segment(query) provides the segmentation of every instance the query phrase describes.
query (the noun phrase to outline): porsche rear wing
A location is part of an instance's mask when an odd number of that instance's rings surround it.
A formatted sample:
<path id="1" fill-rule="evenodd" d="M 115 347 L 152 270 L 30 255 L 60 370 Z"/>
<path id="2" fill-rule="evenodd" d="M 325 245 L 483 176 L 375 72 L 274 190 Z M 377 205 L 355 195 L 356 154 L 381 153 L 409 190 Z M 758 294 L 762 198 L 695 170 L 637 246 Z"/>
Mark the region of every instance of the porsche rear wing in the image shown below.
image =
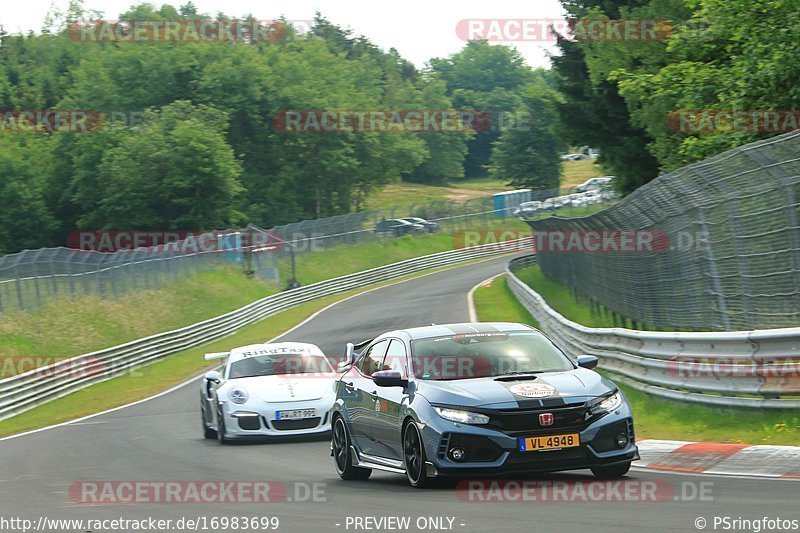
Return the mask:
<path id="1" fill-rule="evenodd" d="M 208 353 L 204 355 L 204 359 L 206 360 L 210 360 L 223 359 L 229 356 L 231 352 L 217 352 L 215 353 Z"/>

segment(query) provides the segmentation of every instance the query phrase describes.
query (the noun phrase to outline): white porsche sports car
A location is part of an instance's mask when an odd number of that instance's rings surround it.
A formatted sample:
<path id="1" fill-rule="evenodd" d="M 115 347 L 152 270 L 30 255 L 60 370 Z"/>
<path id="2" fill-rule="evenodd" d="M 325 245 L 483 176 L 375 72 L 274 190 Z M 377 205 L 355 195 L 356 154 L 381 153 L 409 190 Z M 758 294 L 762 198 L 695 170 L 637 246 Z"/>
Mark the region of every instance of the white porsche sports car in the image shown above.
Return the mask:
<path id="1" fill-rule="evenodd" d="M 215 370 L 206 373 L 202 382 L 200 394 L 203 430 L 205 438 L 217 438 L 222 443 L 255 437 L 305 435 L 330 431 L 329 412 L 335 399 L 335 381 L 338 375 L 320 348 L 313 344 L 293 342 L 282 342 L 250 345 L 234 349 L 229 352 L 206 354 L 205 359 L 226 359 L 222 372 Z"/>

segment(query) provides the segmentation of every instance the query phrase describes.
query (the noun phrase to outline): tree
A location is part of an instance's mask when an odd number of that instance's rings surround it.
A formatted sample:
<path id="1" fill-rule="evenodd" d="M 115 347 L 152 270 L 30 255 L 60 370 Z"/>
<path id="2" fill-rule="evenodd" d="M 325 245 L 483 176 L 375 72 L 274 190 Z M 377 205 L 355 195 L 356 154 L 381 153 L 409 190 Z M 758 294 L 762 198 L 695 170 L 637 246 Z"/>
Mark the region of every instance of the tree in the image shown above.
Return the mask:
<path id="1" fill-rule="evenodd" d="M 563 126 L 562 138 L 571 144 L 591 146 L 600 150 L 600 162 L 618 178 L 614 181 L 623 193 L 629 193 L 659 174 L 659 165 L 649 146 L 653 139 L 637 122 L 633 121 L 626 100 L 620 95 L 617 80 L 612 74 L 615 69 L 623 67 L 653 69 L 663 64 L 666 44 L 661 41 L 640 42 L 623 40 L 594 41 L 587 39 L 569 40 L 563 36 L 557 36 L 559 54 L 552 58 L 553 69 L 557 76 L 557 85 L 564 98 L 558 108 Z M 581 20 L 594 18 L 617 19 L 649 19 L 666 18 L 677 22 L 690 13 L 680 0 L 561 0 L 569 16 Z"/>
<path id="2" fill-rule="evenodd" d="M 758 124 L 750 132 L 746 127 L 737 132 L 724 125 L 712 132 L 677 131 L 667 125 L 670 114 L 684 110 L 738 111 L 795 110 L 800 103 L 800 89 L 797 84 L 800 73 L 800 57 L 797 53 L 797 44 L 800 40 L 800 14 L 796 2 L 789 0 L 752 1 L 736 0 L 701 0 L 688 24 L 677 28 L 666 49 L 667 63 L 654 71 L 643 71 L 628 67 L 618 69 L 613 73 L 631 110 L 633 119 L 654 138 L 652 151 L 667 170 L 700 160 L 733 147 L 784 132 L 780 130 L 757 132 Z"/>
<path id="3" fill-rule="evenodd" d="M 241 187 L 238 180 L 241 168 L 225 138 L 227 119 L 224 113 L 208 106 L 195 106 L 185 101 L 177 101 L 159 110 L 146 111 L 144 126 L 130 129 L 118 146 L 107 151 L 101 162 L 99 173 L 103 194 L 96 209 L 85 214 L 79 221 L 81 228 L 102 229 L 119 229 L 206 230 L 229 227 L 237 216 L 232 207 Z"/>
<path id="4" fill-rule="evenodd" d="M 0 203 L 3 207 L 0 211 L 0 254 L 37 248 L 43 245 L 53 245 L 57 224 L 44 199 L 44 181 L 41 176 L 46 169 L 43 165 L 50 161 L 49 154 L 50 146 L 46 137 L 33 134 L 0 134 Z"/>
<path id="5" fill-rule="evenodd" d="M 539 78 L 528 86 L 522 94 L 522 105 L 514 116 L 515 122 L 505 130 L 494 144 L 489 167 L 491 175 L 514 186 L 535 189 L 551 189 L 558 188 L 562 169 L 560 155 L 565 147 L 559 136 L 557 105 L 560 97 L 547 85 L 544 72 L 538 71 Z"/>
<path id="6" fill-rule="evenodd" d="M 467 177 L 478 177 L 486 174 L 493 143 L 499 138 L 500 132 L 498 125 L 503 114 L 518 109 L 521 105 L 519 94 L 532 79 L 532 73 L 516 50 L 503 46 L 494 46 L 483 40 L 469 42 L 463 50 L 446 59 L 435 58 L 430 61 L 430 75 L 435 79 L 445 81 L 447 88 L 447 95 L 451 97 L 454 107 L 459 110 L 476 111 L 487 114 L 491 121 L 491 126 L 478 132 L 469 142 L 464 171 Z"/>

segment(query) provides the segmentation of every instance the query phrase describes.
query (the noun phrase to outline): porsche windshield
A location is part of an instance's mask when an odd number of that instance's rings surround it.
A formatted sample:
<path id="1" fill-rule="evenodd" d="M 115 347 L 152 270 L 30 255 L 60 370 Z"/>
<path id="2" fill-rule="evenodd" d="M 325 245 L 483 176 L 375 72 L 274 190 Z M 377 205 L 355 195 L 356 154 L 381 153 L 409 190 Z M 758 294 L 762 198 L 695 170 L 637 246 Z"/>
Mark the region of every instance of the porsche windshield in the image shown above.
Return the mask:
<path id="1" fill-rule="evenodd" d="M 324 356 L 309 354 L 271 354 L 248 357 L 231 362 L 229 372 L 229 379 L 259 376 L 318 373 L 322 374 L 333 373 L 333 368 Z"/>
<path id="2" fill-rule="evenodd" d="M 572 370 L 574 366 L 564 353 L 542 334 L 535 332 L 493 332 L 485 333 L 464 334 L 416 340 L 412 342 L 412 357 L 414 373 L 417 378 L 435 380 L 452 380 Z"/>

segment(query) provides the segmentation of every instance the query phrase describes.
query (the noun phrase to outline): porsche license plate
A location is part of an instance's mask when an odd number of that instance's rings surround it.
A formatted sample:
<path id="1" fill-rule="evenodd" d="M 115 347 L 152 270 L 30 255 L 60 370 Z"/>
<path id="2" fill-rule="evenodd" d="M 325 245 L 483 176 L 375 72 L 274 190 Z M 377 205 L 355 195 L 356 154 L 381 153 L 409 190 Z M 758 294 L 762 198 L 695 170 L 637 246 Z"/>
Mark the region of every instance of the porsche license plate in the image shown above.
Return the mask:
<path id="1" fill-rule="evenodd" d="M 552 450 L 580 446 L 579 434 L 562 434 L 555 435 L 521 438 L 517 439 L 520 451 L 539 451 Z"/>
<path id="2" fill-rule="evenodd" d="M 291 420 L 312 418 L 316 416 L 316 409 L 298 409 L 299 410 L 276 411 L 276 420 Z"/>

